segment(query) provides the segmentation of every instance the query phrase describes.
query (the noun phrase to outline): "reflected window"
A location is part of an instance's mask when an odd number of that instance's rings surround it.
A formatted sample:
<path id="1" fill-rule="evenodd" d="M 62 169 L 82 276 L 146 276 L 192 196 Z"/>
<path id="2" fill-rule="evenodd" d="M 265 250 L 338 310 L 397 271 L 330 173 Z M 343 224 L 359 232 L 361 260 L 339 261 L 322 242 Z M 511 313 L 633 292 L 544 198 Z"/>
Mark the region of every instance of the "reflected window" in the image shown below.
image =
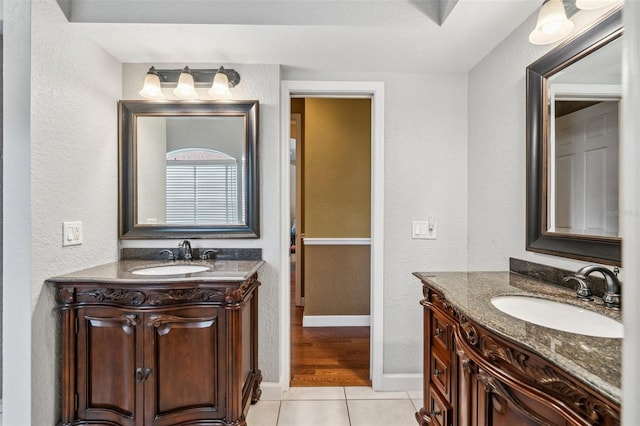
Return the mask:
<path id="1" fill-rule="evenodd" d="M 166 222 L 172 224 L 194 223 L 199 224 L 233 224 L 244 223 L 244 212 L 238 196 L 238 167 L 236 159 L 225 153 L 215 150 L 195 148 L 171 151 L 166 154 Z"/>

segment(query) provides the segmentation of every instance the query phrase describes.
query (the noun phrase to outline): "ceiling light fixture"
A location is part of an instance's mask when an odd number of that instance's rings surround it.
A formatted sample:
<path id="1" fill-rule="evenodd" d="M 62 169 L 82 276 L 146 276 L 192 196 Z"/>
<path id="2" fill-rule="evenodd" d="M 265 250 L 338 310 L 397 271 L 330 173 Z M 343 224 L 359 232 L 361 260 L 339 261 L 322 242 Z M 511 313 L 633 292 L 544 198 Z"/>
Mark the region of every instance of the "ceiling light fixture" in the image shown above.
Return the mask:
<path id="1" fill-rule="evenodd" d="M 232 69 L 226 69 L 222 66 L 217 69 L 190 69 L 187 65 L 182 69 L 157 69 L 153 66 L 148 70 L 145 80 L 143 88 L 139 93 L 143 98 L 155 100 L 160 99 L 165 99 L 165 95 L 162 91 L 162 87 L 170 88 L 175 87 L 173 91 L 174 95 L 180 99 L 187 100 L 197 100 L 199 97 L 195 87 L 209 87 L 208 94 L 214 99 L 232 99 L 232 94 L 229 89 L 238 85 L 240 81 L 240 76 L 238 72 Z"/>
<path id="2" fill-rule="evenodd" d="M 550 44 L 561 40 L 570 34 L 573 29 L 574 23 L 567 18 L 564 6 L 561 0 L 547 0 L 540 9 L 535 29 L 529 34 L 529 41 L 533 44 L 539 45 Z"/>

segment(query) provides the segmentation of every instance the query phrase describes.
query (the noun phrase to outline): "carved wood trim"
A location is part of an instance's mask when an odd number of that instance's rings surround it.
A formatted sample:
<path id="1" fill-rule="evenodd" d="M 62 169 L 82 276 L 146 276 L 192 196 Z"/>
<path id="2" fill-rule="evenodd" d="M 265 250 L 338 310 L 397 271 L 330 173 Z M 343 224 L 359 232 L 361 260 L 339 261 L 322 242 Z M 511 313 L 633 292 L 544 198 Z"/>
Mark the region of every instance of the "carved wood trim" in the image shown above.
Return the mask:
<path id="1" fill-rule="evenodd" d="M 215 289 L 207 289 L 193 288 L 195 289 L 160 290 L 149 292 L 146 297 L 146 303 L 154 306 L 172 303 L 173 302 L 184 302 L 199 301 L 208 302 L 221 297 L 225 294 L 225 290 Z"/>
<path id="2" fill-rule="evenodd" d="M 182 317 L 173 315 L 159 314 L 155 314 L 150 316 L 147 322 L 148 326 L 156 328 L 159 335 L 162 336 L 168 334 L 174 326 L 178 326 L 181 328 L 205 328 L 210 327 L 217 321 L 217 316 L 209 317 Z"/>
<path id="3" fill-rule="evenodd" d="M 111 324 L 120 324 L 124 332 L 129 335 L 133 333 L 134 328 L 141 322 L 137 314 L 124 314 L 119 317 L 102 317 L 84 316 L 84 319 L 89 321 L 93 326 L 103 326 Z"/>
<path id="4" fill-rule="evenodd" d="M 497 395 L 506 401 L 499 401 L 499 404 L 503 406 L 503 410 L 497 410 L 503 414 L 506 412 L 506 406 L 509 405 L 517 411 L 540 426 L 556 426 L 544 418 L 531 411 L 517 398 L 499 381 L 482 369 L 479 368 L 475 376 L 478 381 L 488 393 L 492 393 L 494 397 Z"/>
<path id="5" fill-rule="evenodd" d="M 109 288 L 95 288 L 90 290 L 80 291 L 77 292 L 77 298 L 80 299 L 88 297 L 97 300 L 95 301 L 105 302 L 103 301 L 127 305 L 132 305 L 137 306 L 143 304 L 145 300 L 145 294 L 140 291 Z"/>

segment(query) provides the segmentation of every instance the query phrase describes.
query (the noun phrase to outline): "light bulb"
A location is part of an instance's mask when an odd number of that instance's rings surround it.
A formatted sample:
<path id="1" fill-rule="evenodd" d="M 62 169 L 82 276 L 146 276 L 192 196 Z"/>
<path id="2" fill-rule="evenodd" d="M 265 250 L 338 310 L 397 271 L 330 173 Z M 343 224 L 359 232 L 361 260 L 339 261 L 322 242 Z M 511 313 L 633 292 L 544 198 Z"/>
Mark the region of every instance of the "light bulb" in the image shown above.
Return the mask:
<path id="1" fill-rule="evenodd" d="M 178 83 L 176 87 L 173 92 L 175 96 L 181 99 L 188 100 L 193 100 L 198 99 L 198 96 L 194 86 L 194 81 L 193 77 L 189 69 L 186 65 L 179 77 Z"/>
<path id="2" fill-rule="evenodd" d="M 160 80 L 159 76 L 155 70 L 156 69 L 152 66 L 147 73 L 145 77 L 143 88 L 139 91 L 139 95 L 147 99 L 157 100 L 161 99 L 165 99 L 164 93 L 162 92 Z"/>
<path id="3" fill-rule="evenodd" d="M 561 40 L 570 34 L 573 29 L 573 22 L 567 19 L 564 6 L 561 0 L 548 0 L 541 8 L 538 17 L 535 29 L 529 34 L 529 41 L 533 44 L 540 45 L 553 43 Z"/>
<path id="4" fill-rule="evenodd" d="M 229 89 L 229 84 L 228 77 L 224 71 L 222 66 L 215 75 L 212 86 L 208 92 L 211 97 L 215 99 L 229 99 L 233 97 Z"/>

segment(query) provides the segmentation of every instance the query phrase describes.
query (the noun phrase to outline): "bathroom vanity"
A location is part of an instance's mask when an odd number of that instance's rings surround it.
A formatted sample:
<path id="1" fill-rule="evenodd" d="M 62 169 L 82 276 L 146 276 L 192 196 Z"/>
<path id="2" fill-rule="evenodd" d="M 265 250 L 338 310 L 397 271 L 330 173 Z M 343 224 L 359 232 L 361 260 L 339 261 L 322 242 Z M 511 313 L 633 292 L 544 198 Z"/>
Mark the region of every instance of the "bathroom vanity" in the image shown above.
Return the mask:
<path id="1" fill-rule="evenodd" d="M 468 425 L 616 425 L 620 423 L 621 339 L 589 336 L 541 326 L 505 314 L 492 305 L 491 299 L 497 296 L 513 295 L 532 296 L 574 305 L 620 320 L 620 312 L 607 310 L 601 303 L 577 301 L 571 290 L 510 272 L 437 273 L 413 273 L 422 281 L 424 298 L 421 302 L 424 308 L 424 405 L 416 415 L 419 424 L 438 426 Z"/>
<path id="2" fill-rule="evenodd" d="M 115 425 L 131 426 L 154 425 L 246 425 L 245 417 L 250 403 L 258 401 L 260 394 L 261 373 L 258 367 L 258 270 L 264 262 L 253 261 L 180 262 L 120 261 L 52 278 L 47 283 L 55 288 L 61 316 L 61 385 L 62 407 L 60 425 Z M 162 274 L 162 266 L 191 266 L 196 264 L 207 269 L 196 273 L 172 273 L 179 269 L 167 270 L 171 275 Z M 138 274 L 142 268 L 151 268 L 153 275 Z"/>

